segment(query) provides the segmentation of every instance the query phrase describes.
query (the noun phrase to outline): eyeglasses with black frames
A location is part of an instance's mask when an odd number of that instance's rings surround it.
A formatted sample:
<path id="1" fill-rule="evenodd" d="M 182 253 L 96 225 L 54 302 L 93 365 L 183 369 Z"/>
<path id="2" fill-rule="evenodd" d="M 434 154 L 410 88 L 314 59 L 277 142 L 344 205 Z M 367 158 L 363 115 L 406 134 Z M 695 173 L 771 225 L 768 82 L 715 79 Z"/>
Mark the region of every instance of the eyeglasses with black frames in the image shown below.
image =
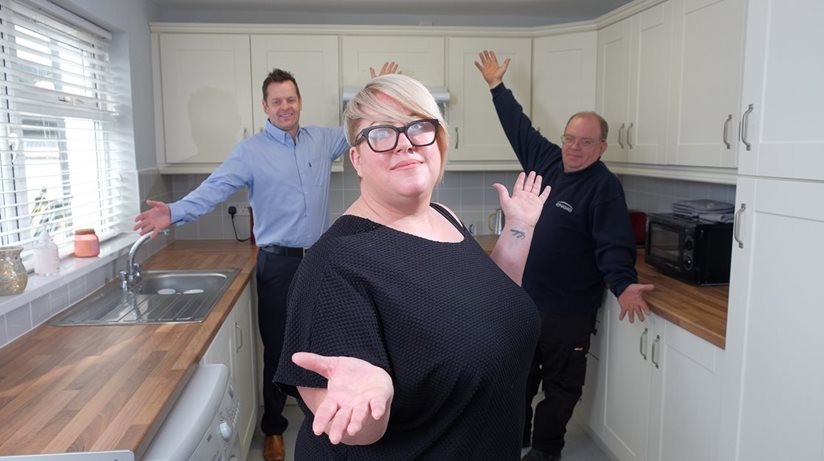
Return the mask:
<path id="1" fill-rule="evenodd" d="M 600 139 L 586 138 L 577 138 L 573 136 L 567 135 L 563 135 L 561 139 L 564 145 L 571 146 L 577 142 L 581 147 L 587 148 L 591 148 L 603 142 L 604 141 Z"/>
<path id="2" fill-rule="evenodd" d="M 401 127 L 389 125 L 376 125 L 365 128 L 359 132 L 354 141 L 354 145 L 358 145 L 365 139 L 370 148 L 375 152 L 379 153 L 388 152 L 396 148 L 401 133 L 405 134 L 407 138 L 414 147 L 424 147 L 433 144 L 436 140 L 439 123 L 437 119 L 422 119 L 410 122 Z"/>

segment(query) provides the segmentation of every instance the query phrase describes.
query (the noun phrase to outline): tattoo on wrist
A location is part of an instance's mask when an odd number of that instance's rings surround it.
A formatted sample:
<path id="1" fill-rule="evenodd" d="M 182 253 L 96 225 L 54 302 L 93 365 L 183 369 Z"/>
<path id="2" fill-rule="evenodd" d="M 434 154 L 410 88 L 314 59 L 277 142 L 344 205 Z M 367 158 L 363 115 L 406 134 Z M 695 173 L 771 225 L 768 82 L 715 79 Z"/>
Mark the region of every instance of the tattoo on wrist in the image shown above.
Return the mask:
<path id="1" fill-rule="evenodd" d="M 525 239 L 526 233 L 523 231 L 515 229 L 511 229 L 511 234 L 516 238 L 520 240 L 521 240 Z"/>

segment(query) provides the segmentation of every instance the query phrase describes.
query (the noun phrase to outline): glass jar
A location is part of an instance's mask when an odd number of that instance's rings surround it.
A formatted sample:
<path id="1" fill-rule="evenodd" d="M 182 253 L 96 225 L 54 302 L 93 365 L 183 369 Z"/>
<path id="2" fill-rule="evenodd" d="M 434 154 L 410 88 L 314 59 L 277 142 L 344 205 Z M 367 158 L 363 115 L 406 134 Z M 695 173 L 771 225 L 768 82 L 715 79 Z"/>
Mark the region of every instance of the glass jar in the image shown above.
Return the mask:
<path id="1" fill-rule="evenodd" d="M 5 247 L 0 247 L 0 296 L 14 295 L 24 292 L 28 279 L 27 271 L 22 262 L 20 255 L 23 250 L 23 246 L 9 246 Z"/>
<path id="2" fill-rule="evenodd" d="M 94 257 L 98 255 L 100 251 L 100 246 L 98 237 L 93 229 L 78 229 L 75 231 L 74 244 L 74 254 L 78 257 Z"/>

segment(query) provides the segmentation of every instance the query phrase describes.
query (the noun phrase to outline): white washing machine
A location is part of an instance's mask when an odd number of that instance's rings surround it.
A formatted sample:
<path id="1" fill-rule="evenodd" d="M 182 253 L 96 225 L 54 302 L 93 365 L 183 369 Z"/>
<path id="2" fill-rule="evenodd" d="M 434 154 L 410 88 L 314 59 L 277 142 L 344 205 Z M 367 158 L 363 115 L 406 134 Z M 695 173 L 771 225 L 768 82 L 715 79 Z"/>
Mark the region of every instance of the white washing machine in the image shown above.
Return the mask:
<path id="1" fill-rule="evenodd" d="M 153 440 L 143 460 L 148 461 L 243 461 L 240 454 L 239 439 L 236 429 L 239 407 L 239 401 L 232 386 L 229 382 L 229 370 L 224 364 L 200 364 Z"/>

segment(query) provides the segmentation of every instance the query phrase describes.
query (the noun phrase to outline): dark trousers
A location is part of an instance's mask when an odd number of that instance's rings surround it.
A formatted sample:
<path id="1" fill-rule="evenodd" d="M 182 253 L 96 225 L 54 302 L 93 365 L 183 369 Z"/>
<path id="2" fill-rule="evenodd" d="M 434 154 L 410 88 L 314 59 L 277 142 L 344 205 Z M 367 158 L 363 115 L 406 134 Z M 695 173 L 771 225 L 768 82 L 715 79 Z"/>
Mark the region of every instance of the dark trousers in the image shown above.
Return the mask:
<path id="1" fill-rule="evenodd" d="M 282 415 L 287 396 L 273 382 L 283 345 L 285 326 L 288 290 L 301 259 L 276 255 L 259 250 L 257 262 L 257 283 L 259 328 L 264 349 L 263 390 L 264 411 L 261 422 L 261 429 L 265 435 L 281 435 L 287 427 L 288 421 Z"/>
<path id="2" fill-rule="evenodd" d="M 541 336 L 532 362 L 527 382 L 525 405 L 526 409 L 523 443 L 525 447 L 530 444 L 530 429 L 533 425 L 532 401 L 538 390 L 539 384 L 543 381 L 544 399 L 537 404 L 534 414 L 534 426 L 531 436 L 531 444 L 535 449 L 551 454 L 559 454 L 563 448 L 566 426 L 581 395 L 586 373 L 586 358 L 590 345 L 590 336 L 594 329 L 595 311 L 591 316 L 577 317 L 570 317 L 542 314 Z"/>

